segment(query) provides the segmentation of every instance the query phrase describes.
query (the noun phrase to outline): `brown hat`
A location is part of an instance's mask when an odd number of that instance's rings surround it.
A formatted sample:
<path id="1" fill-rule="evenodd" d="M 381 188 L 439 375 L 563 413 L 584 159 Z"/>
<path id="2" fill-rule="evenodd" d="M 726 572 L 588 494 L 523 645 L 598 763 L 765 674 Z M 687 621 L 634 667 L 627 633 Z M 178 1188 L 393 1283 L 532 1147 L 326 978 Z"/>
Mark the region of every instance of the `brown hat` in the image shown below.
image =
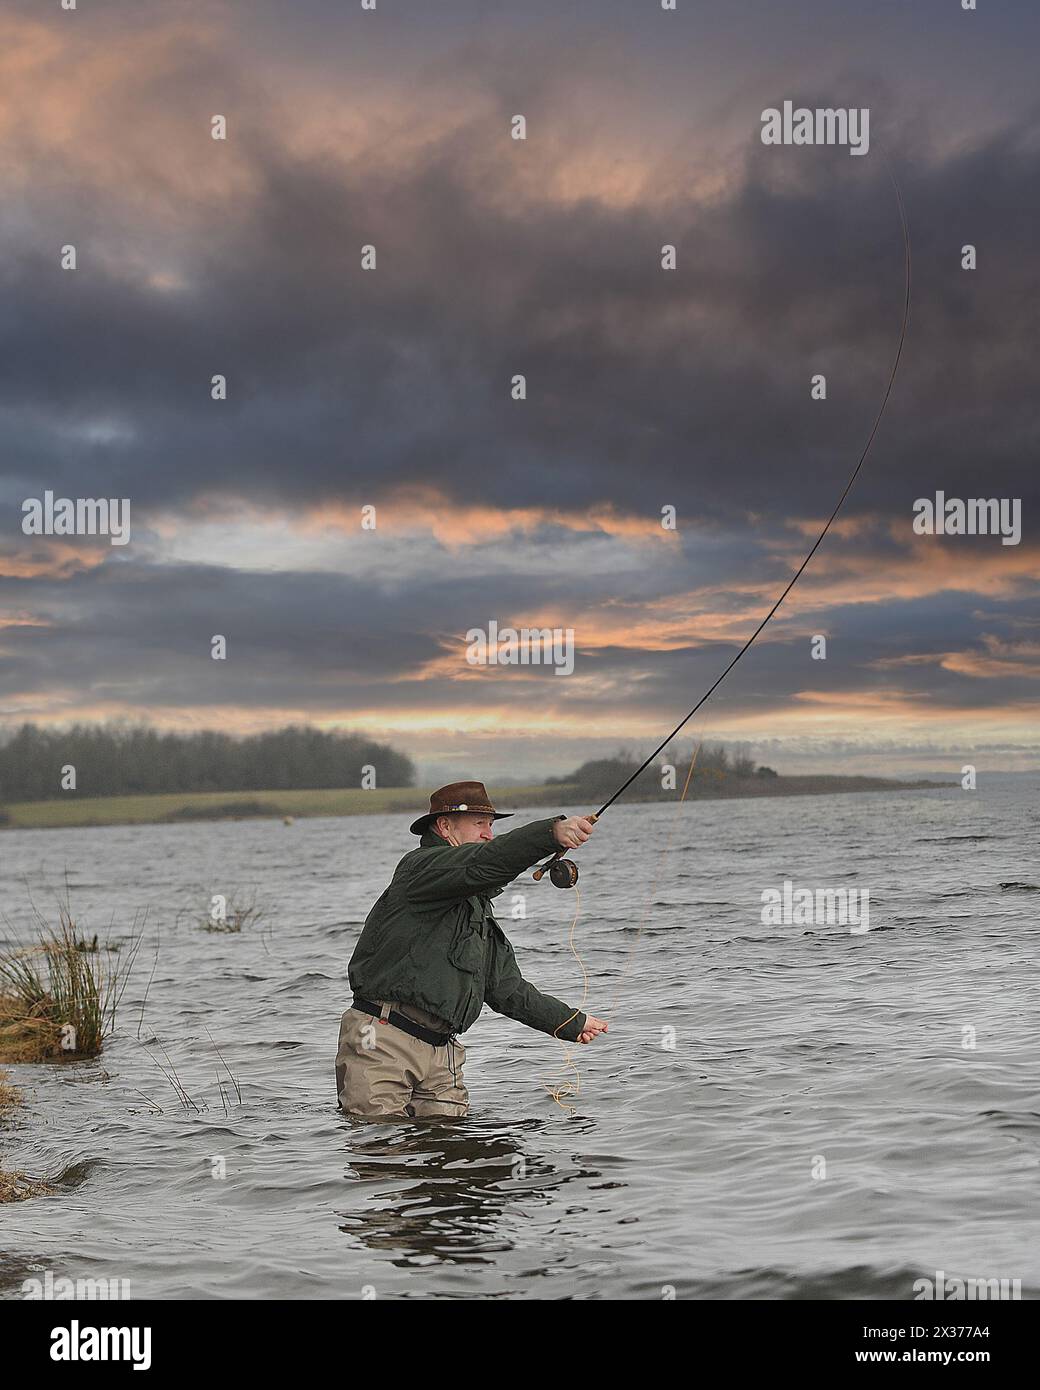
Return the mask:
<path id="1" fill-rule="evenodd" d="M 437 816 L 462 812 L 489 814 L 495 819 L 506 818 L 514 813 L 498 813 L 494 808 L 483 784 L 475 780 L 449 784 L 432 793 L 430 799 L 430 811 L 417 819 L 410 827 L 412 834 L 423 835 Z"/>

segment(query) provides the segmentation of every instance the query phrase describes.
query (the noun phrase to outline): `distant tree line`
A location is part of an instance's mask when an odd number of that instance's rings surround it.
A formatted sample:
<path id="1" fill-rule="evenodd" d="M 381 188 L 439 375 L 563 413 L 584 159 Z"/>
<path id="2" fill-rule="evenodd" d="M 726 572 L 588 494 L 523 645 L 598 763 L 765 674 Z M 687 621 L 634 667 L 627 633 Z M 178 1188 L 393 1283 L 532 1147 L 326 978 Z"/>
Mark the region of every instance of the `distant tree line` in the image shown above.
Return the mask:
<path id="1" fill-rule="evenodd" d="M 723 744 L 702 744 L 691 779 L 688 797 L 723 780 L 740 780 L 756 777 L 777 777 L 774 769 L 757 765 L 743 753 L 730 753 Z M 634 773 L 641 760 L 626 752 L 620 752 L 614 757 L 587 761 L 569 775 L 546 779 L 547 784 L 574 786 L 581 793 L 593 799 L 608 797 Z M 635 779 L 631 787 L 631 796 L 646 800 L 672 799 L 681 794 L 693 753 L 692 747 L 679 754 L 667 750 Z"/>
<path id="2" fill-rule="evenodd" d="M 295 726 L 238 739 L 220 732 L 164 733 L 146 726 L 112 723 L 96 725 L 78 724 L 63 730 L 23 725 L 0 743 L 0 800 L 12 802 L 48 799 L 71 795 L 96 796 L 156 793 L 289 789 L 347 788 L 356 786 L 407 787 L 414 785 L 415 769 L 412 760 L 389 747 L 362 736 Z M 75 788 L 62 789 L 62 768 L 75 768 Z M 363 783 L 363 768 L 374 770 Z"/>

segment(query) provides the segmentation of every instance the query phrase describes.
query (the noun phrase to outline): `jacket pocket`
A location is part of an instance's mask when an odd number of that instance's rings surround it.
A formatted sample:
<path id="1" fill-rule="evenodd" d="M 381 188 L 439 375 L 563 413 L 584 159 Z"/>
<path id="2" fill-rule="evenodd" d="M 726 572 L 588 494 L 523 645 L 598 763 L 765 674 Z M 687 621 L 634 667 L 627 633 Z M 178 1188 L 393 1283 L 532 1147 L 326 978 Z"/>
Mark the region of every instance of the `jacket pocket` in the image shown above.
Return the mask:
<path id="1" fill-rule="evenodd" d="M 478 975 L 483 973 L 485 964 L 485 943 L 483 933 L 484 911 L 483 905 L 470 899 L 467 907 L 460 916 L 447 953 L 449 962 L 458 969 L 470 974 Z"/>

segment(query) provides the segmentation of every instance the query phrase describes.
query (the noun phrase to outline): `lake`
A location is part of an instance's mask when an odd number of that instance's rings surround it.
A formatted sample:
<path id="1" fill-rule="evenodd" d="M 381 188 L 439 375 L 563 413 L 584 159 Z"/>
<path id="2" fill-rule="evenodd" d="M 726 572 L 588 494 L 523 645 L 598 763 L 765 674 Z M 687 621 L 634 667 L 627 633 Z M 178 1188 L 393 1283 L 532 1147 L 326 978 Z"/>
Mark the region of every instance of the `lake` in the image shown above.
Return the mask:
<path id="1" fill-rule="evenodd" d="M 548 1091 L 563 1078 L 564 1045 L 487 1011 L 465 1037 L 471 1116 L 459 1122 L 360 1124 L 337 1111 L 333 1067 L 340 1013 L 350 1004 L 345 968 L 367 911 L 412 840 L 405 815 L 0 833 L 0 872 L 6 944 L 29 939 L 29 894 L 50 921 L 66 883 L 80 932 L 123 941 L 143 914 L 142 945 L 111 1037 L 97 1061 L 10 1067 L 27 1100 L 2 1136 L 6 1165 L 57 1184 L 56 1195 L 3 1207 L 0 1296 L 19 1299 L 25 1278 L 126 1279 L 132 1298 L 913 1299 L 915 1281 L 945 1276 L 1020 1280 L 1023 1299 L 1040 1296 L 1038 1009 L 1038 777 L 982 778 L 980 788 L 612 807 L 583 851 L 575 941 L 590 980 L 588 1010 L 611 1020 L 608 1034 L 575 1054 L 581 1090 L 565 1110 Z M 583 974 L 567 943 L 576 897 L 526 876 L 496 901 L 526 977 L 577 1007 Z M 834 922 L 764 922 L 763 893 L 800 887 L 869 890 L 869 931 Z M 215 893 L 263 912 L 235 935 L 203 930 Z M 194 1107 L 185 1106 L 167 1075 L 172 1065 Z"/>

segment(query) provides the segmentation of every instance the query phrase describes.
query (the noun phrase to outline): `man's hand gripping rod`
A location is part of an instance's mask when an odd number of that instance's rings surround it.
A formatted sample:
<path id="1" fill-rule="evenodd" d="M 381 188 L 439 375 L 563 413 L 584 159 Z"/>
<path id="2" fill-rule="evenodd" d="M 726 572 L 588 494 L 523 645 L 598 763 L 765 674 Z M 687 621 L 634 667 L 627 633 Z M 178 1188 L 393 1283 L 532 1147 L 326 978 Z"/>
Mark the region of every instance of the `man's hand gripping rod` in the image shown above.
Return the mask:
<path id="1" fill-rule="evenodd" d="M 560 888 L 574 887 L 578 880 L 578 867 L 573 861 L 564 858 L 568 850 L 562 849 L 554 854 L 551 859 L 534 871 L 532 878 L 539 882 L 548 871 L 551 883 Z M 591 813 L 586 819 L 594 823 L 599 819 L 598 813 Z"/>

